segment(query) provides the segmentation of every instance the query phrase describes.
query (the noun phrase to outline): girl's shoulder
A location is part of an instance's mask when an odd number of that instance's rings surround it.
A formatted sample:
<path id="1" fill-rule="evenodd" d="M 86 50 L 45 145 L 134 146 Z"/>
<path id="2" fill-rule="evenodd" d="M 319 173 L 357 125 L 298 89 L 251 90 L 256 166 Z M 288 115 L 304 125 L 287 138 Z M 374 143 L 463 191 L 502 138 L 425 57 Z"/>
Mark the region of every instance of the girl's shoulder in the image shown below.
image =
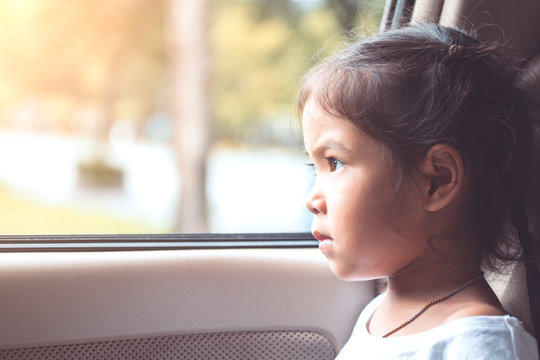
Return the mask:
<path id="1" fill-rule="evenodd" d="M 342 360 L 352 359 L 355 353 L 370 354 L 365 358 L 376 359 L 488 359 L 494 360 L 501 359 L 514 359 L 537 360 L 538 356 L 536 339 L 525 330 L 520 320 L 508 314 L 503 314 L 496 306 L 482 305 L 474 305 L 466 306 L 462 312 L 455 312 L 447 322 L 428 330 L 408 335 L 385 338 L 372 335 L 367 329 L 367 325 L 374 311 L 386 296 L 384 292 L 369 303 L 359 317 L 352 335 L 337 359 Z"/>
<path id="2" fill-rule="evenodd" d="M 444 324 L 426 333 L 426 339 L 431 337 L 434 349 L 439 349 L 441 354 L 462 354 L 454 358 L 468 359 L 538 359 L 537 343 L 535 338 L 525 330 L 520 320 L 510 315 L 482 315 L 464 316 Z"/>
<path id="3" fill-rule="evenodd" d="M 463 317 L 425 331 L 409 335 L 385 338 L 374 336 L 367 331 L 365 322 L 359 321 L 349 341 L 336 360 L 345 360 L 352 359 L 355 353 L 370 354 L 365 358 L 376 359 L 473 359 L 477 360 L 486 359 L 494 360 L 511 359 L 538 360 L 538 356 L 536 339 L 524 329 L 520 320 L 510 315 L 501 315 L 489 316 L 484 315 Z"/>
<path id="4" fill-rule="evenodd" d="M 481 302 L 469 302 L 471 303 L 465 304 L 460 308 L 452 312 L 446 319 L 445 323 L 449 323 L 462 318 L 484 316 L 503 316 L 507 314 L 504 312 L 497 305 Z"/>

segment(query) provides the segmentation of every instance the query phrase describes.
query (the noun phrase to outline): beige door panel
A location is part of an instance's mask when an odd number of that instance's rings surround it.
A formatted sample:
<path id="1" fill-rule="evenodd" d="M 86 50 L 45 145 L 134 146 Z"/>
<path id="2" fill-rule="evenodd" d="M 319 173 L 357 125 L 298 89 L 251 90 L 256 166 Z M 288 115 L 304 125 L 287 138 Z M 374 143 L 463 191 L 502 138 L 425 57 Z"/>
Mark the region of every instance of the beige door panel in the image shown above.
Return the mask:
<path id="1" fill-rule="evenodd" d="M 328 338 L 338 350 L 347 339 L 360 310 L 373 296 L 373 283 L 350 283 L 337 280 L 330 271 L 326 260 L 317 249 L 232 249 L 228 250 L 182 250 L 103 252 L 13 253 L 0 254 L 0 308 L 2 312 L 0 323 L 0 349 L 79 343 L 172 335 L 241 331 L 286 330 L 305 330 L 321 334 Z"/>

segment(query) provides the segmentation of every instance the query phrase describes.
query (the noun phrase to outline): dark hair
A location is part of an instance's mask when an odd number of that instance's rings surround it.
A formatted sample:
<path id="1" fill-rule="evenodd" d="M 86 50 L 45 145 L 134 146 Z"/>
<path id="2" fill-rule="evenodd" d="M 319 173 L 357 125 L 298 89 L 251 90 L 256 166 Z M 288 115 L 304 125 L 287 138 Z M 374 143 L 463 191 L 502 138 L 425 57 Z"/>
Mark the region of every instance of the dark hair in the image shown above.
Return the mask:
<path id="1" fill-rule="evenodd" d="M 521 190 L 525 188 L 531 141 L 531 122 L 523 105 L 527 100 L 527 95 L 516 86 L 519 64 L 500 44 L 479 42 L 463 32 L 434 24 L 424 24 L 384 32 L 364 41 L 355 43 L 313 68 L 306 74 L 299 96 L 298 105 L 301 114 L 308 99 L 312 99 L 328 113 L 348 119 L 368 134 L 385 145 L 390 155 L 390 163 L 396 171 L 395 187 L 396 193 L 430 148 L 437 143 L 449 144 L 460 153 L 465 164 L 470 188 L 468 208 L 471 227 L 458 234 L 440 234 L 451 236 L 471 234 L 476 236 L 478 253 L 485 267 L 495 271 L 499 261 L 517 260 L 517 232 L 512 219 L 514 208 L 518 213 L 523 208 Z"/>

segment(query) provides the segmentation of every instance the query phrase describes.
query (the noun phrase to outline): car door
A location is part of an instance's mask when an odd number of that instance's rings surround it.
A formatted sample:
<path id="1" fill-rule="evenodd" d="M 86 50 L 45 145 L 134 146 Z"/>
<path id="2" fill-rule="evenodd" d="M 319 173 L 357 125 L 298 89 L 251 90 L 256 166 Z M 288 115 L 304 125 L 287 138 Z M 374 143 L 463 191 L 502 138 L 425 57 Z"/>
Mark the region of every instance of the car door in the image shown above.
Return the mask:
<path id="1" fill-rule="evenodd" d="M 157 236 L 80 236 L 16 238 L 3 239 L 0 257 L 0 307 L 2 311 L 0 330 L 0 359 L 96 359 L 100 358 L 131 359 L 151 358 L 156 359 L 281 359 L 294 358 L 331 359 L 345 342 L 360 310 L 374 295 L 371 282 L 346 283 L 338 280 L 333 276 L 311 237 L 305 234 L 242 235 Z"/>

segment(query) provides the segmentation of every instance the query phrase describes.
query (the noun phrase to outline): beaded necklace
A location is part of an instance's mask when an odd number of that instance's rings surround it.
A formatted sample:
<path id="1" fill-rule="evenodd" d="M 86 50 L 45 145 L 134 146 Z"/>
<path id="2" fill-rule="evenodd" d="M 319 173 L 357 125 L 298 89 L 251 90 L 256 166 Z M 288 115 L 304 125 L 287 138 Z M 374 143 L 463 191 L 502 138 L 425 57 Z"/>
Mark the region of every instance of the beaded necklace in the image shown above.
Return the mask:
<path id="1" fill-rule="evenodd" d="M 436 299 L 432 300 L 429 302 L 410 318 L 392 330 L 383 335 L 382 338 L 385 338 L 395 333 L 408 325 L 424 313 L 427 309 L 436 304 L 446 300 L 453 296 L 467 287 L 477 280 L 483 278 L 484 274 L 482 274 L 462 284 L 455 289 L 451 291 L 445 295 Z"/>

